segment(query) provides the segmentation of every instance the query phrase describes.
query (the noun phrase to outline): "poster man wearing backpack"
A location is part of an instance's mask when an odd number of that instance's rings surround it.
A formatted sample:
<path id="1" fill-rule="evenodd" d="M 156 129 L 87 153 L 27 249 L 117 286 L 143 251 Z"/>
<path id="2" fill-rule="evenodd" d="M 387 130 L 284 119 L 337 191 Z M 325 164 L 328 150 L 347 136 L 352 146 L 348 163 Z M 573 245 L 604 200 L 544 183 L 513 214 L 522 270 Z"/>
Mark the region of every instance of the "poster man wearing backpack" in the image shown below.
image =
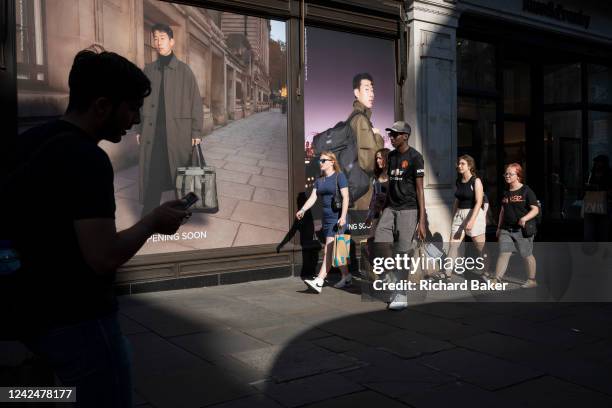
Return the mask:
<path id="1" fill-rule="evenodd" d="M 373 178 L 375 166 L 375 155 L 376 151 L 384 147 L 384 141 L 378 129 L 373 128 L 370 120 L 374 99 L 374 89 L 372 76 L 368 73 L 360 73 L 355 75 L 352 82 L 355 99 L 353 103 L 353 113 L 359 112 L 361 114 L 354 114 L 350 122 L 350 125 L 356 138 L 359 165 L 365 172 L 370 180 Z M 355 201 L 354 210 L 368 210 L 372 192 L 372 187 L 370 184 L 368 192 Z"/>

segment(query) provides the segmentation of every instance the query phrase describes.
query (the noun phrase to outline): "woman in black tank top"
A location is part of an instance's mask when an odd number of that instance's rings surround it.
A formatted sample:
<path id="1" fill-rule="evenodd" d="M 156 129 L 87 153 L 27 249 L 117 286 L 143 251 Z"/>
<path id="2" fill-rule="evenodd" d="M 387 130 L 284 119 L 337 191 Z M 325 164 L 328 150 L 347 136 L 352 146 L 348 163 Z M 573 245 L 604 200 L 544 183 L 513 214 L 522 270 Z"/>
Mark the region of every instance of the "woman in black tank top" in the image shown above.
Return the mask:
<path id="1" fill-rule="evenodd" d="M 485 196 L 482 182 L 476 173 L 476 168 L 474 159 L 468 155 L 463 155 L 458 158 L 457 163 L 457 169 L 458 175 L 456 183 L 456 188 L 455 197 L 452 214 L 451 234 L 449 244 L 448 258 L 456 259 L 459 247 L 466 235 L 470 236 L 478 252 L 480 257 L 482 257 L 486 238 L 485 234 L 486 230 L 486 212 L 488 208 L 488 201 Z M 449 279 L 452 274 L 452 270 L 447 270 L 443 273 L 437 276 L 441 279 Z"/>

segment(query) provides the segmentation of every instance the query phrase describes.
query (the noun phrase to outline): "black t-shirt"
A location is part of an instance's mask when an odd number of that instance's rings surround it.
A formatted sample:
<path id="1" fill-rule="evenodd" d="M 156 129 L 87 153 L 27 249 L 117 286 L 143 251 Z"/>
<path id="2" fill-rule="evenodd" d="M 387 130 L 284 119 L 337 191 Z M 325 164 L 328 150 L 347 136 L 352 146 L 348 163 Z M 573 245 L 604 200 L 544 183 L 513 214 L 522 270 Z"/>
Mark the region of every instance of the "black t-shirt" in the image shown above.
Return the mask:
<path id="1" fill-rule="evenodd" d="M 503 195 L 502 202 L 504 213 L 502 228 L 520 228 L 518 224 L 519 219 L 526 215 L 531 209 L 531 205 L 538 205 L 536 195 L 527 185 L 524 185 L 516 191 L 505 190 Z"/>
<path id="2" fill-rule="evenodd" d="M 31 330 L 38 330 L 102 316 L 116 310 L 117 306 L 113 291 L 114 276 L 98 276 L 86 263 L 81 253 L 73 224 L 75 220 L 99 218 L 114 218 L 115 207 L 112 165 L 107 155 L 87 133 L 67 122 L 59 120 L 29 130 L 19 136 L 16 154 L 20 159 L 6 186 L 5 197 L 11 197 L 7 210 L 11 216 L 10 229 L 14 246 L 21 258 L 22 269 L 19 273 L 24 288 L 19 311 L 33 317 Z"/>
<path id="3" fill-rule="evenodd" d="M 472 176 L 468 182 L 464 182 L 459 179 L 456 182 L 456 189 L 455 196 L 458 201 L 458 209 L 469 209 L 473 208 L 476 202 L 475 186 L 475 182 L 478 177 Z M 488 203 L 487 196 L 483 193 L 483 203 Z"/>
<path id="4" fill-rule="evenodd" d="M 418 205 L 416 191 L 416 179 L 424 176 L 424 161 L 422 155 L 411 146 L 406 152 L 400 154 L 399 150 L 395 150 L 389 153 L 388 160 L 389 191 L 388 198 L 388 206 L 395 210 L 413 209 L 417 209 Z"/>

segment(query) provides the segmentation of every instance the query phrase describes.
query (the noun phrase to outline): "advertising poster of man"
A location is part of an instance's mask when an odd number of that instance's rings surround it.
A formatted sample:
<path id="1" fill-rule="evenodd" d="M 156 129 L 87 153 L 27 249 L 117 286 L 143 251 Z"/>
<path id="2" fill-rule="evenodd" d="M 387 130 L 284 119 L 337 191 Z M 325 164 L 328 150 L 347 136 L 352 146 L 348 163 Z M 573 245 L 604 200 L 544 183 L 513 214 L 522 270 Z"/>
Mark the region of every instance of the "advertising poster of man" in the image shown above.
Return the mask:
<path id="1" fill-rule="evenodd" d="M 153 92 L 145 99 L 141 114 L 141 122 L 124 135 L 121 143 L 101 142 L 101 146 L 110 157 L 115 173 L 116 221 L 118 230 L 130 226 L 159 204 L 175 198 L 177 168 L 191 165 L 192 146 L 200 146 L 207 166 L 215 171 L 218 211 L 214 213 L 197 213 L 173 236 L 153 235 L 138 254 L 148 254 L 279 243 L 289 230 L 289 217 L 286 88 L 286 26 L 284 22 L 153 0 L 118 0 L 95 2 L 76 2 L 68 0 L 17 0 L 16 5 L 17 36 L 19 132 L 61 116 L 65 111 L 68 99 L 68 73 L 75 55 L 86 48 L 116 52 L 139 66 L 151 81 Z"/>
<path id="2" fill-rule="evenodd" d="M 320 175 L 318 159 L 313 147 L 313 140 L 316 135 L 334 126 L 339 122 L 347 120 L 351 114 L 356 113 L 350 122 L 356 139 L 357 151 L 355 159 L 371 184 L 374 174 L 375 155 L 377 150 L 383 147 L 392 148 L 384 129 L 394 122 L 395 86 L 395 68 L 393 63 L 394 45 L 393 41 L 312 27 L 307 27 L 306 32 L 305 105 L 305 150 L 306 186 L 309 190 Z M 371 195 L 371 186 L 367 192 L 354 202 L 349 212 L 348 228 L 356 235 L 369 235 L 369 228 L 365 222 Z M 320 207 L 316 204 L 312 210 L 316 225 L 320 222 Z"/>

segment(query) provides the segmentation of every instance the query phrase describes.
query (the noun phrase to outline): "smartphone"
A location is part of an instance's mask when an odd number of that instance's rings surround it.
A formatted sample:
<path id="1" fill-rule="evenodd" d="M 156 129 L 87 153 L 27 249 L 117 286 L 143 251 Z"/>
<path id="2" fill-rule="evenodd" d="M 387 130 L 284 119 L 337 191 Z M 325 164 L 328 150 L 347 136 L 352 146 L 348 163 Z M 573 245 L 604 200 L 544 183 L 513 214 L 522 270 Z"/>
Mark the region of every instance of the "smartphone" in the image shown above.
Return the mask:
<path id="1" fill-rule="evenodd" d="M 183 205 L 182 209 L 187 210 L 199 200 L 199 198 L 195 193 L 191 192 L 190 192 L 181 199 Z"/>

